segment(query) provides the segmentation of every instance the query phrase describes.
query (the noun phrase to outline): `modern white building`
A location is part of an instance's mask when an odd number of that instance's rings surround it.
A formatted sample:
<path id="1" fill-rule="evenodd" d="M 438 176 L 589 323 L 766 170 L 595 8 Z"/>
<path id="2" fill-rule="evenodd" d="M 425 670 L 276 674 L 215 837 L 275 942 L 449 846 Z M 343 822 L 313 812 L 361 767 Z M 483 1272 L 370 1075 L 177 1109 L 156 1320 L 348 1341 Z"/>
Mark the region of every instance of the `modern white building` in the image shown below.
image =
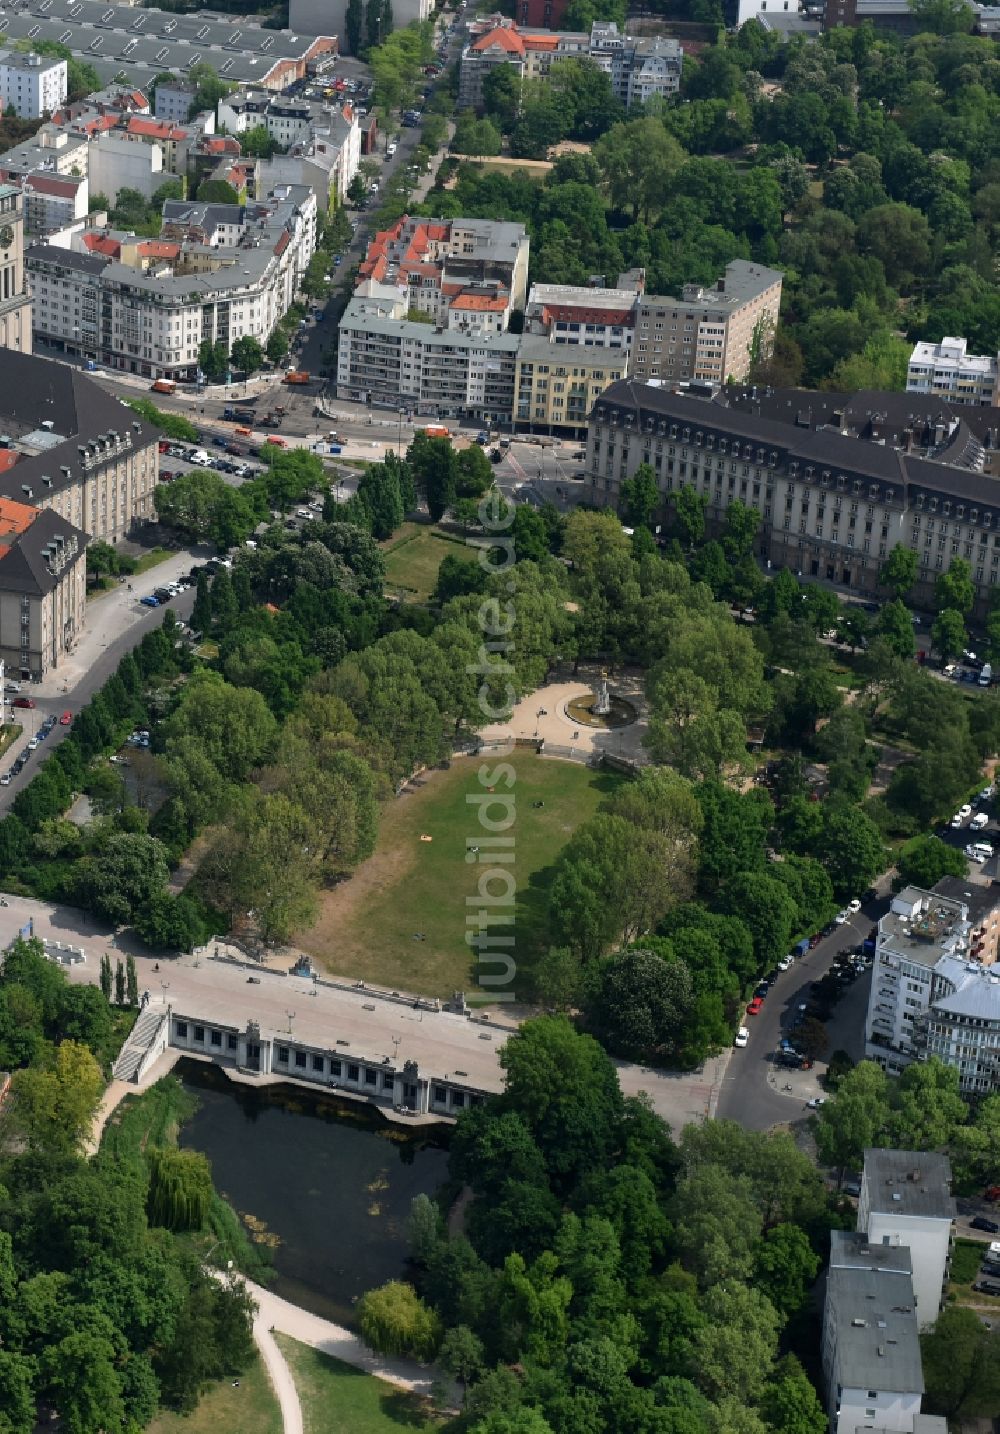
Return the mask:
<path id="1" fill-rule="evenodd" d="M 0 51 L 0 98 L 4 111 L 12 107 L 20 119 L 37 119 L 56 110 L 67 97 L 67 63 L 64 59 L 38 55 L 32 52 Z"/>
<path id="2" fill-rule="evenodd" d="M 909 1250 L 917 1326 L 921 1331 L 934 1324 L 940 1311 L 949 1264 L 956 1206 L 950 1190 L 952 1174 L 948 1158 L 936 1153 L 866 1148 L 856 1227 L 872 1246 L 902 1246 Z"/>
<path id="3" fill-rule="evenodd" d="M 199 347 L 204 340 L 230 345 L 247 334 L 264 343 L 295 298 L 316 245 L 316 197 L 309 189 L 285 187 L 245 207 L 174 201 L 165 204 L 163 232 L 157 240 L 114 231 L 73 232 L 66 248 L 58 240 L 31 248 L 28 258 L 35 304 L 34 322 L 37 333 L 65 352 L 98 359 L 107 366 L 153 378 L 193 379 L 197 376 Z"/>
<path id="4" fill-rule="evenodd" d="M 896 1075 L 912 1062 L 935 1056 L 958 1069 L 961 1089 L 971 1094 L 985 1094 L 1000 1089 L 1000 977 L 996 965 L 996 902 L 983 898 L 971 904 L 962 891 L 956 896 L 908 887 L 894 897 L 889 911 L 880 921 L 866 1023 L 866 1055 Z"/>
<path id="5" fill-rule="evenodd" d="M 25 231 L 29 239 L 36 239 L 85 219 L 89 211 L 89 181 L 86 175 L 61 175 L 42 170 L 31 172 L 22 179 L 20 188 L 23 196 Z"/>
<path id="6" fill-rule="evenodd" d="M 525 311 L 524 332 L 548 337 L 554 344 L 585 348 L 608 348 L 627 351 L 631 348 L 637 304 L 644 285 L 644 271 L 637 270 L 619 276 L 618 286 L 613 288 L 542 284 L 532 284 Z"/>
<path id="7" fill-rule="evenodd" d="M 907 391 L 944 398 L 952 403 L 975 406 L 995 406 L 998 402 L 998 355 L 977 356 L 969 353 L 965 338 L 946 337 L 939 343 L 917 343 L 912 351 L 907 372 Z"/>

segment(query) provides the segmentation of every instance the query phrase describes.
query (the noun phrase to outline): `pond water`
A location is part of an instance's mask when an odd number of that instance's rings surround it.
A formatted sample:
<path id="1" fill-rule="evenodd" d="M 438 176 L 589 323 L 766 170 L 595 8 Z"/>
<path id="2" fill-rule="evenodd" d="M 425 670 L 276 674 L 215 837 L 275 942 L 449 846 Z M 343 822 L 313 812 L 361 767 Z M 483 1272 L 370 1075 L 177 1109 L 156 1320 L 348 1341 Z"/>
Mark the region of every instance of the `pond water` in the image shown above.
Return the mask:
<path id="1" fill-rule="evenodd" d="M 175 1072 L 200 1106 L 180 1132 L 179 1145 L 205 1153 L 211 1162 L 215 1184 L 244 1221 L 252 1237 L 271 1247 L 276 1277 L 271 1284 L 276 1293 L 327 1318 L 351 1326 L 355 1300 L 368 1289 L 405 1274 L 405 1224 L 412 1199 L 419 1193 L 433 1194 L 446 1178 L 446 1130 L 438 1127 L 409 1130 L 390 1123 L 372 1109 L 287 1085 L 255 1088 L 231 1083 L 220 1069 L 199 1062 L 181 1060 Z"/>

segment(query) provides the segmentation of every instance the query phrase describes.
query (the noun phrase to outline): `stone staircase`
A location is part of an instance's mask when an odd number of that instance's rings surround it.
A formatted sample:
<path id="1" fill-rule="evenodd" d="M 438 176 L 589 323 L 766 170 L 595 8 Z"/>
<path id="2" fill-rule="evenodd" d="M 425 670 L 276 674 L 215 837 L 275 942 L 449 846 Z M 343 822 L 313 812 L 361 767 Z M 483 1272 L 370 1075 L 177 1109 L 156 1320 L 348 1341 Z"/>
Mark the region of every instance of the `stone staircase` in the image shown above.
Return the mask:
<path id="1" fill-rule="evenodd" d="M 158 1035 L 163 1024 L 167 1017 L 164 1011 L 147 1009 L 141 1012 L 125 1045 L 119 1055 L 113 1071 L 114 1079 L 127 1082 L 137 1080 L 139 1067 Z"/>

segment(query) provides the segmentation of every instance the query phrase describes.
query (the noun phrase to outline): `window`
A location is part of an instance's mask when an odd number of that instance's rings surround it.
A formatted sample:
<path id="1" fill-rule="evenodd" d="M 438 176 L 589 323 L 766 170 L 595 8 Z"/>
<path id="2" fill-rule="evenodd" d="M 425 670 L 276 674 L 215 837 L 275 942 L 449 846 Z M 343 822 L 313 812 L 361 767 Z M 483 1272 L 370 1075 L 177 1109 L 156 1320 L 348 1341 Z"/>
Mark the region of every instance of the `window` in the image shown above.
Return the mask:
<path id="1" fill-rule="evenodd" d="M 177 1021 L 175 1027 L 177 1037 L 181 1039 L 186 1039 L 188 1034 L 188 1029 L 187 1022 L 183 1021 Z"/>
<path id="2" fill-rule="evenodd" d="M 196 1025 L 193 1030 L 193 1039 L 197 1042 L 204 1042 L 204 1026 Z"/>
<path id="3" fill-rule="evenodd" d="M 347 1065 L 347 1078 L 352 1081 L 357 1082 L 360 1074 L 360 1069 L 358 1065 L 353 1063 Z"/>
<path id="4" fill-rule="evenodd" d="M 295 1066 L 298 1068 L 305 1068 L 306 1064 L 306 1056 L 305 1052 L 297 1050 L 295 1053 Z"/>
<path id="5" fill-rule="evenodd" d="M 341 1076 L 342 1067 L 342 1063 L 338 1060 L 330 1058 L 330 1075 L 337 1077 Z"/>
<path id="6" fill-rule="evenodd" d="M 375 1069 L 369 1068 L 365 1068 L 364 1077 L 364 1084 L 371 1086 L 376 1086 L 377 1084 L 378 1073 Z"/>
<path id="7" fill-rule="evenodd" d="M 312 1070 L 318 1073 L 322 1073 L 324 1068 L 324 1058 L 320 1055 L 312 1055 Z"/>
<path id="8" fill-rule="evenodd" d="M 222 1042 L 222 1033 L 217 1030 L 212 1030 L 210 1033 L 210 1043 L 213 1047 L 217 1047 L 221 1048 Z"/>
<path id="9" fill-rule="evenodd" d="M 285 1046 L 279 1046 L 277 1052 L 277 1058 L 278 1062 L 287 1064 L 289 1059 L 289 1047 Z"/>
<path id="10" fill-rule="evenodd" d="M 226 1042 L 228 1051 L 236 1051 L 238 1048 L 238 1039 L 236 1035 L 228 1033 Z"/>

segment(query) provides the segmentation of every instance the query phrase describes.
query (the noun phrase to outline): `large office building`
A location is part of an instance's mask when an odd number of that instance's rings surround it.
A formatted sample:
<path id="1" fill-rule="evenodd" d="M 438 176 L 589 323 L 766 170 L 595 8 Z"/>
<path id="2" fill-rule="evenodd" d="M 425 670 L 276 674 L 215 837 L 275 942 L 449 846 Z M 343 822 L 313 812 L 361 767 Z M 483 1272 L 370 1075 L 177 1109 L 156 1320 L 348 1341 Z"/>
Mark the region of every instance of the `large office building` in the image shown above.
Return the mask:
<path id="1" fill-rule="evenodd" d="M 732 260 L 714 286 L 684 284 L 680 298 L 645 296 L 637 304 L 631 373 L 638 379 L 677 384 L 693 381 L 718 385 L 746 380 L 753 361 L 770 353 L 781 307 L 782 273 L 747 260 Z"/>
<path id="2" fill-rule="evenodd" d="M 963 338 L 944 337 L 940 343 L 917 342 L 912 352 L 908 366 L 906 392 L 935 396 L 954 404 L 993 407 L 998 403 L 998 355 L 979 356 L 968 353 L 967 341 Z"/>
<path id="3" fill-rule="evenodd" d="M 762 518 L 756 554 L 775 568 L 785 566 L 807 578 L 822 578 L 866 594 L 878 594 L 880 566 L 897 543 L 912 549 L 919 557 L 915 601 L 932 601 L 935 578 L 957 556 L 970 562 L 978 615 L 985 613 L 993 587 L 1000 579 L 1000 489 L 989 474 L 1000 447 L 1000 411 L 954 408 L 914 395 L 862 391 L 854 395 L 746 389 L 673 392 L 665 386 L 631 380 L 614 384 L 595 404 L 589 424 L 586 497 L 599 506 L 617 506 L 620 483 L 645 462 L 654 469 L 666 513 L 679 486 L 692 485 L 708 499 L 708 523 L 721 525 L 731 501 L 758 508 Z"/>
<path id="4" fill-rule="evenodd" d="M 247 205 L 220 205 L 183 201 L 166 201 L 160 238 L 150 239 L 116 231 L 80 230 L 29 250 L 28 264 L 34 296 L 36 332 L 57 349 L 147 377 L 189 380 L 197 378 L 199 346 L 205 340 L 230 346 L 244 335 L 265 343 L 294 300 L 316 245 L 316 195 L 309 189 L 288 186 Z"/>
<path id="5" fill-rule="evenodd" d="M 32 350 L 32 313 L 31 298 L 26 287 L 24 268 L 24 244 L 22 196 L 15 186 L 0 182 L 0 348 L 30 354 Z"/>

